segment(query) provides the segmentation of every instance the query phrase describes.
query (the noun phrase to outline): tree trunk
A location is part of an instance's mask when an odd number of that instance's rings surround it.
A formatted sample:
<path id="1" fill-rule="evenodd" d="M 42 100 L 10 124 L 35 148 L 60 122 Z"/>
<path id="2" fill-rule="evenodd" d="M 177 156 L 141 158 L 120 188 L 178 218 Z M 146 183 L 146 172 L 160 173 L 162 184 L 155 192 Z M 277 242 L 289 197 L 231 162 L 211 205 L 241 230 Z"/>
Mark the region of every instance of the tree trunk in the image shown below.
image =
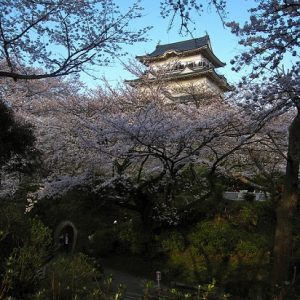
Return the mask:
<path id="1" fill-rule="evenodd" d="M 289 287 L 290 282 L 289 273 L 290 261 L 292 250 L 292 229 L 293 220 L 297 205 L 298 191 L 299 158 L 300 156 L 300 116 L 298 113 L 290 126 L 289 133 L 286 173 L 283 192 L 277 204 L 276 213 L 277 220 L 276 225 L 274 242 L 273 255 L 272 285 L 272 299 L 277 300 L 286 299 L 285 297 Z"/>

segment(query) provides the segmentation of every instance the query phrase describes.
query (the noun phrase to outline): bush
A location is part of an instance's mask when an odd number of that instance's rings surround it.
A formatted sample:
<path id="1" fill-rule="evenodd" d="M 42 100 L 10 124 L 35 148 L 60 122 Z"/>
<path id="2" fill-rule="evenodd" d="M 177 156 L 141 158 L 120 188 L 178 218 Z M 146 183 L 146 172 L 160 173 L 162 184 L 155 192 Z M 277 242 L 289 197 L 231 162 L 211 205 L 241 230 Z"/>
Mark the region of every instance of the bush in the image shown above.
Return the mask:
<path id="1" fill-rule="evenodd" d="M 133 254 L 149 254 L 149 250 L 151 252 L 152 245 L 153 241 L 153 237 L 151 232 L 146 231 L 138 218 L 133 218 L 123 223 L 118 227 L 119 233 L 119 237 L 123 250 L 129 250 Z"/>
<path id="2" fill-rule="evenodd" d="M 8 292 L 10 296 L 16 297 L 18 299 L 22 299 L 28 295 L 35 292 L 38 288 L 40 283 L 40 273 L 46 261 L 51 253 L 52 247 L 52 239 L 50 230 L 44 226 L 42 222 L 36 219 L 29 220 L 30 230 L 29 236 L 23 239 L 22 245 L 14 248 L 6 260 L 5 271 L 3 275 L 6 279 L 10 286 L 10 288 Z"/>
<path id="3" fill-rule="evenodd" d="M 220 290 L 227 292 L 233 295 L 238 295 L 243 296 L 245 300 L 252 292 L 252 295 L 261 295 L 268 279 L 269 258 L 269 252 L 271 245 L 270 237 L 264 233 L 258 231 L 254 233 L 247 229 L 247 227 L 238 226 L 230 220 L 219 217 L 214 218 L 216 219 L 200 221 L 189 233 L 178 233 L 180 232 L 169 233 L 167 238 L 161 241 L 162 247 L 166 252 L 166 256 L 168 256 L 168 268 L 169 274 L 164 276 L 170 277 L 172 281 L 178 281 L 193 285 L 198 284 L 205 285 L 215 279 Z"/>
<path id="4" fill-rule="evenodd" d="M 99 270 L 99 268 L 94 259 L 79 252 L 78 254 L 71 256 L 62 255 L 58 257 L 49 264 L 47 268 L 47 276 L 43 284 L 43 287 L 30 299 L 35 300 L 47 300 L 51 299 L 56 300 L 62 299 L 63 300 L 116 300 L 121 299 L 124 292 L 124 288 L 120 286 L 118 290 L 112 288 L 112 278 L 104 278 Z"/>
<path id="5" fill-rule="evenodd" d="M 80 253 L 73 256 L 69 256 L 61 255 L 51 262 L 47 267 L 47 276 L 40 291 L 37 292 L 34 299 L 72 299 L 79 299 L 84 300 L 97 299 L 93 297 L 100 292 L 100 283 L 101 275 L 93 259 L 83 254 Z"/>

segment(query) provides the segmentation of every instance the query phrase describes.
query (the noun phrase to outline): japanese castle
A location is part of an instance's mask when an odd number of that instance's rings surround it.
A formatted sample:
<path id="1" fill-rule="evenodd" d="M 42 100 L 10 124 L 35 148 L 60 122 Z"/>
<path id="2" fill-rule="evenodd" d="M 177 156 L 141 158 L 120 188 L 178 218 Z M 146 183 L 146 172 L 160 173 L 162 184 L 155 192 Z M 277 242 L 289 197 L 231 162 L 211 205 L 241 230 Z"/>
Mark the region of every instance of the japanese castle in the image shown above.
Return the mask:
<path id="1" fill-rule="evenodd" d="M 142 87 L 151 84 L 156 85 L 163 83 L 168 98 L 179 99 L 187 102 L 192 93 L 199 95 L 206 94 L 223 95 L 223 93 L 231 90 L 231 89 L 224 76 L 217 74 L 216 69 L 226 65 L 219 60 L 213 52 L 210 41 L 209 36 L 206 35 L 202 37 L 164 45 L 157 45 L 155 50 L 152 53 L 136 57 L 140 62 L 144 64 L 147 68 L 143 75 L 139 79 L 125 81 L 129 84 L 136 87 L 140 86 Z"/>

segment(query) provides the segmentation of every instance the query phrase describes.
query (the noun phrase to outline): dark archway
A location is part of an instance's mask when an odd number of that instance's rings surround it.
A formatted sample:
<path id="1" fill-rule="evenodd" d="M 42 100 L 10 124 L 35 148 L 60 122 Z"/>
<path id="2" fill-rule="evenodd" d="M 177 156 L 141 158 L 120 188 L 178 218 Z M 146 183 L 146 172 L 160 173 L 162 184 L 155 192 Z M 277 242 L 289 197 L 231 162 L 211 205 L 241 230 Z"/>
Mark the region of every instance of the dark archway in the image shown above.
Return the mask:
<path id="1" fill-rule="evenodd" d="M 78 232 L 73 222 L 66 220 L 67 221 L 62 221 L 57 227 L 54 234 L 54 240 L 57 247 L 66 250 L 66 252 L 73 253 L 76 245 L 77 238 L 77 234 Z"/>

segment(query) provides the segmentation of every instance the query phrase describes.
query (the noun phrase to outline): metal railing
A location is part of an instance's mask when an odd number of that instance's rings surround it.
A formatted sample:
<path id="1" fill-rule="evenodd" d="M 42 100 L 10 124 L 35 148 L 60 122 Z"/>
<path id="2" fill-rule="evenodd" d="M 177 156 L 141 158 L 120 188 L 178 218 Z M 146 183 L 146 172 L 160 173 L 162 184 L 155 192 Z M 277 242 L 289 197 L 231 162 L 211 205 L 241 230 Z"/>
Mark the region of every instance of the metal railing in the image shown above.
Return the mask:
<path id="1" fill-rule="evenodd" d="M 268 196 L 268 193 L 260 192 L 262 191 L 256 192 L 250 192 L 247 190 L 242 190 L 238 191 L 232 191 L 234 192 L 229 191 L 223 192 L 223 198 L 227 200 L 238 201 L 244 200 L 247 199 L 248 194 L 251 198 L 251 194 L 253 196 L 253 200 L 258 201 L 263 201 L 267 200 Z"/>

